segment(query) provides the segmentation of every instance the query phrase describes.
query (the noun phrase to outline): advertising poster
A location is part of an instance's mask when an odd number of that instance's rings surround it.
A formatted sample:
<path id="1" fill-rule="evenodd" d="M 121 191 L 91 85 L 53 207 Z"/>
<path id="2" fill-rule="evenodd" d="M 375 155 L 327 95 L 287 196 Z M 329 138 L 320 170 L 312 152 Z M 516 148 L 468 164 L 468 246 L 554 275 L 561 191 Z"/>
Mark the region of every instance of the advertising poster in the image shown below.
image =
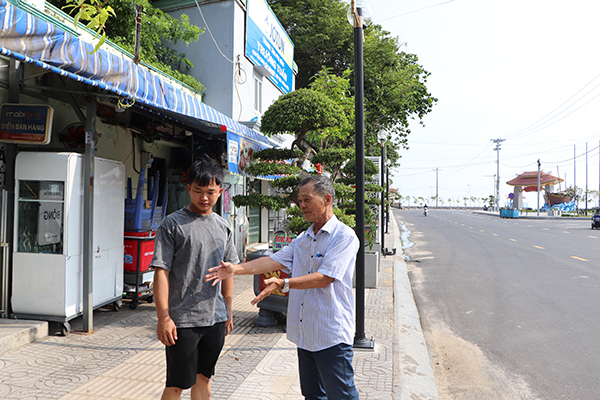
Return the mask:
<path id="1" fill-rule="evenodd" d="M 227 154 L 229 172 L 240 175 L 249 176 L 248 174 L 244 173 L 245 168 L 251 164 L 253 152 L 260 150 L 265 147 L 255 142 L 228 132 L 227 134 L 228 144 L 228 156 Z"/>

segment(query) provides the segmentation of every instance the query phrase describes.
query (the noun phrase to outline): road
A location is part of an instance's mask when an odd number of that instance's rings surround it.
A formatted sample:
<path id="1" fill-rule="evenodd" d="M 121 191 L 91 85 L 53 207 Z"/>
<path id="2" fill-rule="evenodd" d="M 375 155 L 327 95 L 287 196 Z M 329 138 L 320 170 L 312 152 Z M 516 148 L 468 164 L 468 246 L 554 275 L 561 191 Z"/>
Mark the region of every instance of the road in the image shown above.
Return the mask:
<path id="1" fill-rule="evenodd" d="M 591 231 L 590 220 L 561 219 L 557 220 L 506 219 L 463 211 L 431 210 L 426 218 L 420 211 L 394 210 L 397 221 L 410 232 L 404 239 L 410 275 L 432 359 L 441 399 L 564 399 L 583 400 L 600 398 L 600 345 L 600 231 Z"/>

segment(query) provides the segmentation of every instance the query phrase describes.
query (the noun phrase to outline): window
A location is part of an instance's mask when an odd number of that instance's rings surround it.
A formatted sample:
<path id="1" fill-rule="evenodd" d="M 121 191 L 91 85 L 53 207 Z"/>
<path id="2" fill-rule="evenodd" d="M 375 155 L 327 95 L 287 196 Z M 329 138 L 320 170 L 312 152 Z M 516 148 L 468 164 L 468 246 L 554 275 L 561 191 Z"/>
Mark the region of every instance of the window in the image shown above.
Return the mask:
<path id="1" fill-rule="evenodd" d="M 262 113 L 262 77 L 260 77 L 256 75 L 254 75 L 254 109 L 260 113 Z"/>
<path id="2" fill-rule="evenodd" d="M 64 199 L 64 182 L 52 181 L 35 181 L 25 180 L 19 182 L 17 251 L 31 253 L 46 253 L 63 254 Z"/>

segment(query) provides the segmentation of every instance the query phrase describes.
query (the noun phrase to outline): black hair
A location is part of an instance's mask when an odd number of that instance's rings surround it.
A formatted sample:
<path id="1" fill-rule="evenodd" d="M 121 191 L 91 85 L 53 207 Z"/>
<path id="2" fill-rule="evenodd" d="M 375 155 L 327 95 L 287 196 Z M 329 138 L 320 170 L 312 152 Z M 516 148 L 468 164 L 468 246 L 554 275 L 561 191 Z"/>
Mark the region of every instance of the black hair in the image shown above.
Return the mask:
<path id="1" fill-rule="evenodd" d="M 331 195 L 333 200 L 335 197 L 335 189 L 332 181 L 328 177 L 321 175 L 306 175 L 302 177 L 298 187 L 304 186 L 313 182 L 314 186 L 314 191 L 318 194 L 323 197 L 327 194 Z"/>
<path id="2" fill-rule="evenodd" d="M 224 174 L 220 165 L 215 161 L 207 157 L 205 157 L 200 160 L 194 162 L 190 168 L 187 178 L 186 183 L 190 185 L 195 182 L 198 186 L 207 186 L 213 182 L 220 187 L 224 178 Z"/>

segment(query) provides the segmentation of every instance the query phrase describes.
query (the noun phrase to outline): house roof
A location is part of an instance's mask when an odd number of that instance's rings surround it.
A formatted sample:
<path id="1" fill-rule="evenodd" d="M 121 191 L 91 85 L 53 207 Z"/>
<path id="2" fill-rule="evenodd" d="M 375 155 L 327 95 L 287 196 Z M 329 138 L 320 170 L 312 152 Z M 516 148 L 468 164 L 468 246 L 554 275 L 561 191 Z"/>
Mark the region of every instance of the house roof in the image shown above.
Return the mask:
<path id="1" fill-rule="evenodd" d="M 538 171 L 532 172 L 525 172 L 519 175 L 511 180 L 506 182 L 507 185 L 524 187 L 526 191 L 537 190 L 538 182 Z M 554 185 L 564 180 L 549 174 L 547 174 L 540 170 L 540 186 Z"/>

